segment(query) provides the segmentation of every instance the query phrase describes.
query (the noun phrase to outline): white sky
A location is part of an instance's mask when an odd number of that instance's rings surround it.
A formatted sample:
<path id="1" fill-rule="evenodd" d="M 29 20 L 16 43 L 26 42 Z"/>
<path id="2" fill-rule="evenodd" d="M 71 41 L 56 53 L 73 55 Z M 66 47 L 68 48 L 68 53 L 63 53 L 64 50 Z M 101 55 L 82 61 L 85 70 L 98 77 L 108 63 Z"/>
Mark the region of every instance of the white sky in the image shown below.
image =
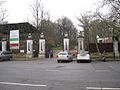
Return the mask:
<path id="1" fill-rule="evenodd" d="M 56 21 L 55 20 L 62 17 L 63 16 L 65 16 L 71 19 L 76 27 L 77 23 L 78 24 L 76 17 L 77 17 L 81 14 L 79 13 L 83 13 L 83 12 L 92 10 L 95 6 L 96 8 L 96 4 L 98 4 L 98 1 L 103 1 L 101 0 L 42 0 L 45 10 L 49 11 L 50 15 L 52 21 Z M 8 15 L 8 19 L 9 23 L 14 23 L 23 22 L 27 21 L 27 18 L 31 18 L 30 5 L 30 4 L 35 1 L 33 0 L 6 0 L 5 7 L 7 10 Z"/>

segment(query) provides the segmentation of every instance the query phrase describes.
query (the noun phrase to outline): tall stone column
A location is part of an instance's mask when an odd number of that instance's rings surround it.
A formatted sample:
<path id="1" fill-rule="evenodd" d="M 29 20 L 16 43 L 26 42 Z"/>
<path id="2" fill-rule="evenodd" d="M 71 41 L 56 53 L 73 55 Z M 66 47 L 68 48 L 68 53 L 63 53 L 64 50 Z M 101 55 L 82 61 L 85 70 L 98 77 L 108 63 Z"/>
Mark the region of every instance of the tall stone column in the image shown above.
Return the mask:
<path id="1" fill-rule="evenodd" d="M 78 36 L 78 53 L 80 53 L 84 51 L 84 37 L 82 32 L 80 32 Z"/>
<path id="2" fill-rule="evenodd" d="M 69 41 L 68 34 L 66 32 L 64 38 L 63 42 L 64 44 L 63 43 L 64 47 L 64 51 L 69 51 Z"/>
<path id="3" fill-rule="evenodd" d="M 6 51 L 7 49 L 6 50 L 7 44 L 7 42 L 5 38 L 3 38 L 2 41 L 2 51 Z"/>
<path id="4" fill-rule="evenodd" d="M 116 40 L 114 40 L 113 47 L 115 55 L 115 57 L 119 57 L 118 45 L 118 41 Z"/>
<path id="5" fill-rule="evenodd" d="M 31 58 L 33 57 L 33 42 L 31 33 L 30 32 L 27 40 L 27 52 L 26 57 Z"/>
<path id="6" fill-rule="evenodd" d="M 44 35 L 45 34 L 41 33 L 39 41 L 39 58 L 45 58 L 45 40 Z"/>

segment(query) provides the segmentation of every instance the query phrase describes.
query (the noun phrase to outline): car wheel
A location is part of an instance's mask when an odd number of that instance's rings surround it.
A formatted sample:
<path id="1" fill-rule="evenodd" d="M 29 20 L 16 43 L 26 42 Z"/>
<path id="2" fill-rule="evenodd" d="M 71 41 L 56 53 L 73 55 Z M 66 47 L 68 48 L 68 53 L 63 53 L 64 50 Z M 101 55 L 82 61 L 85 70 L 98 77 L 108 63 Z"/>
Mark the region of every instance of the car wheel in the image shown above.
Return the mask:
<path id="1" fill-rule="evenodd" d="M 13 59 L 11 58 L 8 60 L 11 61 Z"/>
<path id="2" fill-rule="evenodd" d="M 77 59 L 77 63 L 80 63 L 79 59 L 78 61 Z"/>
<path id="3" fill-rule="evenodd" d="M 89 60 L 89 64 L 90 63 L 93 61 Z"/>
<path id="4" fill-rule="evenodd" d="M 61 61 L 59 60 L 56 62 L 61 63 Z"/>

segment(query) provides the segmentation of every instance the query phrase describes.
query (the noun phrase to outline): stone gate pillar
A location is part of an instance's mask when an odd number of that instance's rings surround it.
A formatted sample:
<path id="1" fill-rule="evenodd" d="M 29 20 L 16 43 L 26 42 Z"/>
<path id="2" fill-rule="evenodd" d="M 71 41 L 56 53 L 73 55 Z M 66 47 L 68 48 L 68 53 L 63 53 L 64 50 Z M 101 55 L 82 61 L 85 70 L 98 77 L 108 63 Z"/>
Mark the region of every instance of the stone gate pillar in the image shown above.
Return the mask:
<path id="1" fill-rule="evenodd" d="M 30 32 L 27 40 L 27 52 L 26 57 L 32 58 L 33 56 L 33 42 L 31 33 Z"/>
<path id="2" fill-rule="evenodd" d="M 44 35 L 45 34 L 41 33 L 39 41 L 39 58 L 45 58 L 45 40 Z"/>
<path id="3" fill-rule="evenodd" d="M 78 36 L 78 53 L 82 52 L 83 50 L 84 52 L 84 37 L 82 32 L 80 32 Z"/>
<path id="4" fill-rule="evenodd" d="M 7 49 L 6 50 L 7 44 L 7 42 L 5 38 L 3 38 L 2 41 L 2 51 L 6 51 Z"/>
<path id="5" fill-rule="evenodd" d="M 119 57 L 118 45 L 118 41 L 116 40 L 114 40 L 113 47 L 115 55 L 115 57 Z"/>
<path id="6" fill-rule="evenodd" d="M 69 41 L 68 34 L 66 32 L 64 38 L 63 42 L 64 44 L 63 43 L 64 47 L 64 51 L 69 51 Z"/>

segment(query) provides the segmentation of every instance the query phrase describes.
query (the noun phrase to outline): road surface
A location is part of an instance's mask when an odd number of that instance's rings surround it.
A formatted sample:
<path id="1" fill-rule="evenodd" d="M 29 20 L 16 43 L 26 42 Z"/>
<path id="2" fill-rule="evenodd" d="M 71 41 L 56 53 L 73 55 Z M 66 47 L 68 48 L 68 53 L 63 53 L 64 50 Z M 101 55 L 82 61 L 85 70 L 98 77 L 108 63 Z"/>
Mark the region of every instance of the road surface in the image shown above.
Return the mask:
<path id="1" fill-rule="evenodd" d="M 46 59 L 44 60 L 26 61 L 8 61 L 0 62 L 0 90 L 120 90 L 120 61 L 98 62 L 86 63 L 78 63 L 74 61 L 69 63 L 56 63 L 58 62 L 54 59 Z"/>

